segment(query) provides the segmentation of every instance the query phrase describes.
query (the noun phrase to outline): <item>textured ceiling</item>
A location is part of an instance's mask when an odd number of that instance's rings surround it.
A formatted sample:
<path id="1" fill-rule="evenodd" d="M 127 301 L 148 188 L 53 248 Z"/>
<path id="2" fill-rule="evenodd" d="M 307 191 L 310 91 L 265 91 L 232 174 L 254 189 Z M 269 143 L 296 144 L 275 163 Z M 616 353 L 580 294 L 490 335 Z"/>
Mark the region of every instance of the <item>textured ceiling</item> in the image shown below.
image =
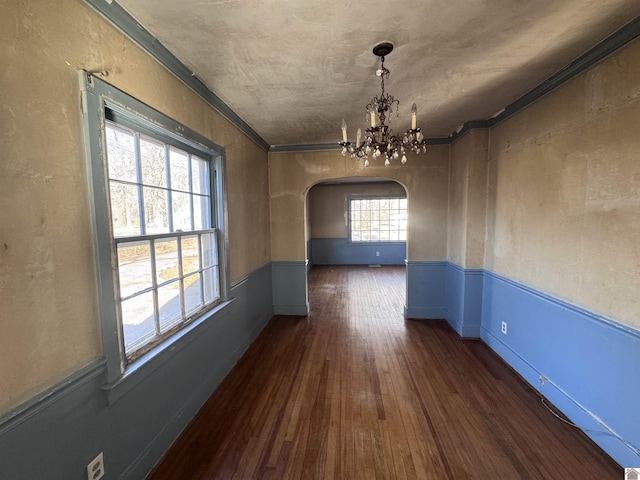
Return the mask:
<path id="1" fill-rule="evenodd" d="M 396 46 L 385 62 L 391 73 L 385 89 L 400 101 L 400 118 L 392 117 L 391 126 L 397 131 L 408 129 L 411 104 L 418 103 L 418 124 L 428 137 L 446 137 L 468 120 L 487 119 L 556 72 L 640 14 L 640 0 L 369 0 L 262 0 L 120 0 L 120 4 L 271 145 L 334 143 L 341 139 L 340 124 L 345 117 L 352 138 L 357 127 L 367 127 L 364 107 L 380 90 L 380 79 L 374 75 L 380 63 L 370 50 L 380 41 L 390 41 Z"/>

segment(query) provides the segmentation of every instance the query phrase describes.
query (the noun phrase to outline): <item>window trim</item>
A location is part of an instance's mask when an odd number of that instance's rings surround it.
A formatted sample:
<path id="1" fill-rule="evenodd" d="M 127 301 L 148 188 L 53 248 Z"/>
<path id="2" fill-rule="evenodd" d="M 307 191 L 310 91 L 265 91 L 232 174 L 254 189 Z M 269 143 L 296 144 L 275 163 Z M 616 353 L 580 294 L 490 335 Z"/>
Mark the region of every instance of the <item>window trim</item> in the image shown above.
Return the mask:
<path id="1" fill-rule="evenodd" d="M 149 362 L 185 335 L 174 334 L 129 364 L 124 351 L 123 332 L 117 312 L 117 260 L 116 242 L 112 230 L 108 195 L 109 189 L 104 132 L 108 115 L 116 115 L 122 123 L 134 123 L 135 129 L 149 136 L 161 135 L 173 139 L 197 153 L 204 154 L 211 158 L 211 191 L 213 203 L 212 222 L 218 234 L 220 297 L 222 303 L 205 312 L 194 322 L 187 323 L 180 331 L 186 333 L 216 315 L 230 300 L 230 292 L 228 222 L 225 177 L 226 150 L 210 140 L 85 71 L 80 71 L 81 96 L 84 130 L 84 140 L 95 262 L 101 336 L 107 372 L 107 384 L 116 384 L 129 373 L 140 370 L 141 364 Z"/>
<path id="2" fill-rule="evenodd" d="M 406 244 L 407 240 L 394 240 L 356 241 L 352 240 L 351 200 L 371 200 L 394 199 L 407 199 L 407 213 L 408 211 L 408 200 L 406 195 L 397 194 L 383 195 L 358 195 L 356 194 L 347 196 L 347 229 L 348 227 L 347 236 L 348 234 L 347 242 L 351 245 L 381 245 L 379 244 L 388 245 L 402 245 Z M 408 236 L 408 220 L 406 232 Z"/>

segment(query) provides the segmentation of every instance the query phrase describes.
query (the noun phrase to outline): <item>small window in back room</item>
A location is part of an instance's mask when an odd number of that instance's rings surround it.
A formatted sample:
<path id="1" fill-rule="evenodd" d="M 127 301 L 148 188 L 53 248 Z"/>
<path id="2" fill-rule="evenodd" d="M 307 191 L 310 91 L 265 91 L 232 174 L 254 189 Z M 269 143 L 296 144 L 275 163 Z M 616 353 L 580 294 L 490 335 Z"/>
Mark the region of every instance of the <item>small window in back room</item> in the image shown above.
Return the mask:
<path id="1" fill-rule="evenodd" d="M 349 203 L 350 219 L 350 242 L 393 242 L 406 241 L 407 219 L 407 198 L 352 198 Z"/>

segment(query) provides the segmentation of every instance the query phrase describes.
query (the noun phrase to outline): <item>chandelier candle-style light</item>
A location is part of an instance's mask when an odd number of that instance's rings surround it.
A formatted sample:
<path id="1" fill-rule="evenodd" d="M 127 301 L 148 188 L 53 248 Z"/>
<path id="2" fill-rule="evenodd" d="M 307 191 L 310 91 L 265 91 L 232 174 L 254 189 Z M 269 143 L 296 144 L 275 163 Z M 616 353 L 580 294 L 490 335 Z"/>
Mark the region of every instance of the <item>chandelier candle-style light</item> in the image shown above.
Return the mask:
<path id="1" fill-rule="evenodd" d="M 342 155 L 350 154 L 352 158 L 365 159 L 364 166 L 368 166 L 370 154 L 373 160 L 385 155 L 385 166 L 389 166 L 391 161 L 401 157 L 401 163 L 405 164 L 407 160 L 406 152 L 420 153 L 426 151 L 426 142 L 420 128 L 417 128 L 417 107 L 414 102 L 411 111 L 411 128 L 405 132 L 403 136 L 394 135 L 392 129 L 385 123 L 387 111 L 390 115 L 395 107 L 396 117 L 398 114 L 399 101 L 385 91 L 385 79 L 389 78 L 390 72 L 384 65 L 385 56 L 393 50 L 393 44 L 385 42 L 377 45 L 373 48 L 373 53 L 381 59 L 381 67 L 375 74 L 381 77 L 381 86 L 382 92 L 380 96 L 374 96 L 371 101 L 366 107 L 367 119 L 370 123 L 370 127 L 365 130 L 364 140 L 360 128 L 357 132 L 355 143 L 348 141 L 346 121 L 342 120 L 342 142 L 339 143 L 342 147 Z"/>

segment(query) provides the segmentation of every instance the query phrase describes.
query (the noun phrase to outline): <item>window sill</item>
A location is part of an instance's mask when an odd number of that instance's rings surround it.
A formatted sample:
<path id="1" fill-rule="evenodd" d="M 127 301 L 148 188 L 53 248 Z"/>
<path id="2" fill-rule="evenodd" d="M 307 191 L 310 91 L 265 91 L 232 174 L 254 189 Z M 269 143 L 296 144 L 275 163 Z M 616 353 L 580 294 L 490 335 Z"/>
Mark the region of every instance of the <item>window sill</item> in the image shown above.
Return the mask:
<path id="1" fill-rule="evenodd" d="M 128 392 L 143 381 L 151 374 L 185 348 L 205 330 L 230 312 L 230 306 L 235 299 L 231 299 L 220 304 L 149 351 L 128 365 L 122 375 L 114 381 L 104 385 L 102 389 L 106 394 L 109 405 L 113 405 Z"/>

